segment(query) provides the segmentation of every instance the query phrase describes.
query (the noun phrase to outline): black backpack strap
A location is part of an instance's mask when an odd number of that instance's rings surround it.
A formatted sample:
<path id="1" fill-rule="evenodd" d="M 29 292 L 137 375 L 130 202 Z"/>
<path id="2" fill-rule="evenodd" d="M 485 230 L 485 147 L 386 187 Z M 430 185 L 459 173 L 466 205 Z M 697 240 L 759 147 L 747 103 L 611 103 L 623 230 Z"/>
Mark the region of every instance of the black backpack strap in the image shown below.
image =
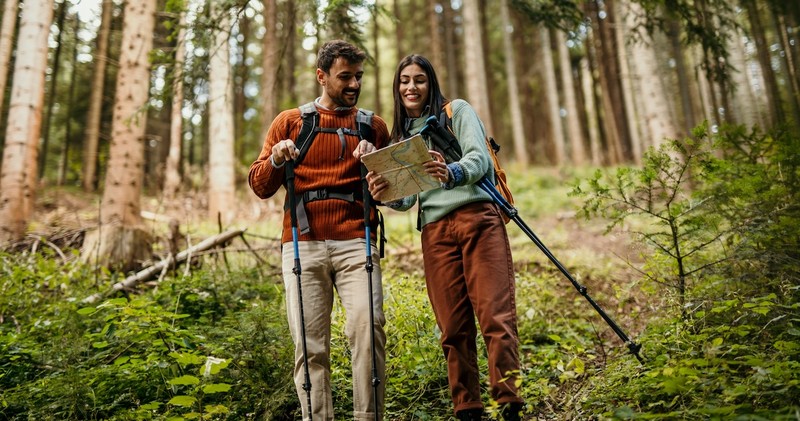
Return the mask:
<path id="1" fill-rule="evenodd" d="M 318 131 L 319 121 L 319 114 L 313 101 L 300 106 L 299 108 L 302 120 L 302 126 L 297 138 L 295 141 L 295 145 L 301 153 L 295 161 L 295 165 L 298 165 L 303 159 L 308 151 L 312 142 Z"/>
<path id="2" fill-rule="evenodd" d="M 450 155 L 450 149 L 454 150 L 458 157 L 463 156 L 463 152 L 457 138 L 456 137 L 452 128 L 452 109 L 449 102 L 442 105 L 438 118 L 438 125 L 448 134 L 447 138 L 448 144 L 445 150 L 442 150 L 444 156 L 447 157 Z"/>
<path id="3" fill-rule="evenodd" d="M 359 109 L 356 116 L 356 121 L 359 133 L 360 138 L 363 140 L 368 140 L 369 142 L 374 144 L 374 139 L 372 129 L 372 123 L 374 112 L 370 110 L 363 109 Z"/>

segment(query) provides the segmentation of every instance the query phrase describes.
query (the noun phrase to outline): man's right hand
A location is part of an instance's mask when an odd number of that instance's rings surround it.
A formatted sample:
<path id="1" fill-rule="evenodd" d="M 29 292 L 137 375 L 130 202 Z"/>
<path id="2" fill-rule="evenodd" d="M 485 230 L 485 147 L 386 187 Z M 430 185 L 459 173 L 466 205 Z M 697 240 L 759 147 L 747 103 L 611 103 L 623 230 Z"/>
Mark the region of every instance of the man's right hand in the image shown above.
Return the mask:
<path id="1" fill-rule="evenodd" d="M 280 141 L 272 147 L 272 160 L 274 164 L 278 166 L 282 165 L 287 161 L 296 159 L 299 155 L 299 151 L 292 140 L 288 139 Z"/>

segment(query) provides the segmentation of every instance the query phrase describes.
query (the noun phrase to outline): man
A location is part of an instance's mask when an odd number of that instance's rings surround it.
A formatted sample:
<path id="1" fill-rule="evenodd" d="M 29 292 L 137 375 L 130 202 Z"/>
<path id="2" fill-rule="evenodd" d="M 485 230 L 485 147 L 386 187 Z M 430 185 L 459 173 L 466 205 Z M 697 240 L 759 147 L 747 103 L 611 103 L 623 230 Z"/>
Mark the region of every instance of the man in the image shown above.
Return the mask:
<path id="1" fill-rule="evenodd" d="M 374 398 L 383 412 L 385 324 L 380 268 L 378 254 L 373 252 L 373 291 L 369 291 L 365 255 L 366 246 L 360 156 L 388 144 L 388 130 L 385 122 L 379 116 L 371 116 L 371 123 L 364 128 L 364 113 L 356 108 L 361 86 L 365 53 L 347 42 L 337 40 L 325 43 L 318 52 L 316 76 L 323 94 L 312 103 L 300 108 L 313 113 L 317 128 L 300 149 L 307 149 L 302 158 L 296 142 L 303 126 L 303 114 L 299 108 L 281 112 L 271 124 L 259 157 L 250 167 L 249 185 L 259 198 L 270 198 L 285 182 L 286 163 L 291 160 L 295 166 L 294 188 L 298 212 L 298 244 L 302 298 L 298 296 L 297 276 L 295 269 L 291 218 L 288 210 L 290 199 L 287 193 L 282 232 L 282 263 L 289 324 L 295 347 L 294 380 L 305 420 L 334 420 L 330 379 L 330 358 L 331 312 L 336 289 L 347 316 L 345 332 L 348 337 L 352 355 L 354 419 L 376 419 Z M 304 357 L 309 361 L 311 409 L 307 404 Z M 373 354 L 370 328 L 374 331 L 375 362 L 378 384 L 376 397 L 373 386 Z M 306 352 L 304 356 L 302 326 L 304 322 Z M 374 326 L 370 326 L 370 304 L 373 309 Z M 300 320 L 300 298 L 305 316 Z"/>

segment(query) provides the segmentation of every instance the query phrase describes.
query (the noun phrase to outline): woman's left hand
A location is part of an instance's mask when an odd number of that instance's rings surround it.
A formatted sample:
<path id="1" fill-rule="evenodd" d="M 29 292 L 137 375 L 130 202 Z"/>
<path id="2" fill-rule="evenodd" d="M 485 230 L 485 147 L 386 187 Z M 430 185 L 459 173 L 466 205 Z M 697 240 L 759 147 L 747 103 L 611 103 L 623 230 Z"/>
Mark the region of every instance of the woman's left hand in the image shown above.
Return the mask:
<path id="1" fill-rule="evenodd" d="M 448 182 L 449 178 L 449 172 L 447 165 L 443 156 L 438 152 L 433 150 L 429 150 L 430 155 L 433 157 L 433 160 L 422 164 L 426 171 L 426 173 L 440 181 L 443 184 Z"/>

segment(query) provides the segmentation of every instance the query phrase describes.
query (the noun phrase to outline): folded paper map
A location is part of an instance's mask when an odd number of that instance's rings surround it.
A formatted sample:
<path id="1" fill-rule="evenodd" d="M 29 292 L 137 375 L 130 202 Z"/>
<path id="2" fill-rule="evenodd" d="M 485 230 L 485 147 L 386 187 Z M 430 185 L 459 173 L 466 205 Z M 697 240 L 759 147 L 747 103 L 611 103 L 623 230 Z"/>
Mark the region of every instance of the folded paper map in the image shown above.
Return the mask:
<path id="1" fill-rule="evenodd" d="M 424 191 L 441 187 L 441 183 L 435 178 L 426 173 L 422 164 L 433 160 L 424 141 L 419 134 L 412 137 L 379 150 L 362 156 L 361 160 L 366 166 L 368 170 L 381 174 L 388 183 L 388 190 L 381 199 L 386 202 L 400 199 Z"/>

